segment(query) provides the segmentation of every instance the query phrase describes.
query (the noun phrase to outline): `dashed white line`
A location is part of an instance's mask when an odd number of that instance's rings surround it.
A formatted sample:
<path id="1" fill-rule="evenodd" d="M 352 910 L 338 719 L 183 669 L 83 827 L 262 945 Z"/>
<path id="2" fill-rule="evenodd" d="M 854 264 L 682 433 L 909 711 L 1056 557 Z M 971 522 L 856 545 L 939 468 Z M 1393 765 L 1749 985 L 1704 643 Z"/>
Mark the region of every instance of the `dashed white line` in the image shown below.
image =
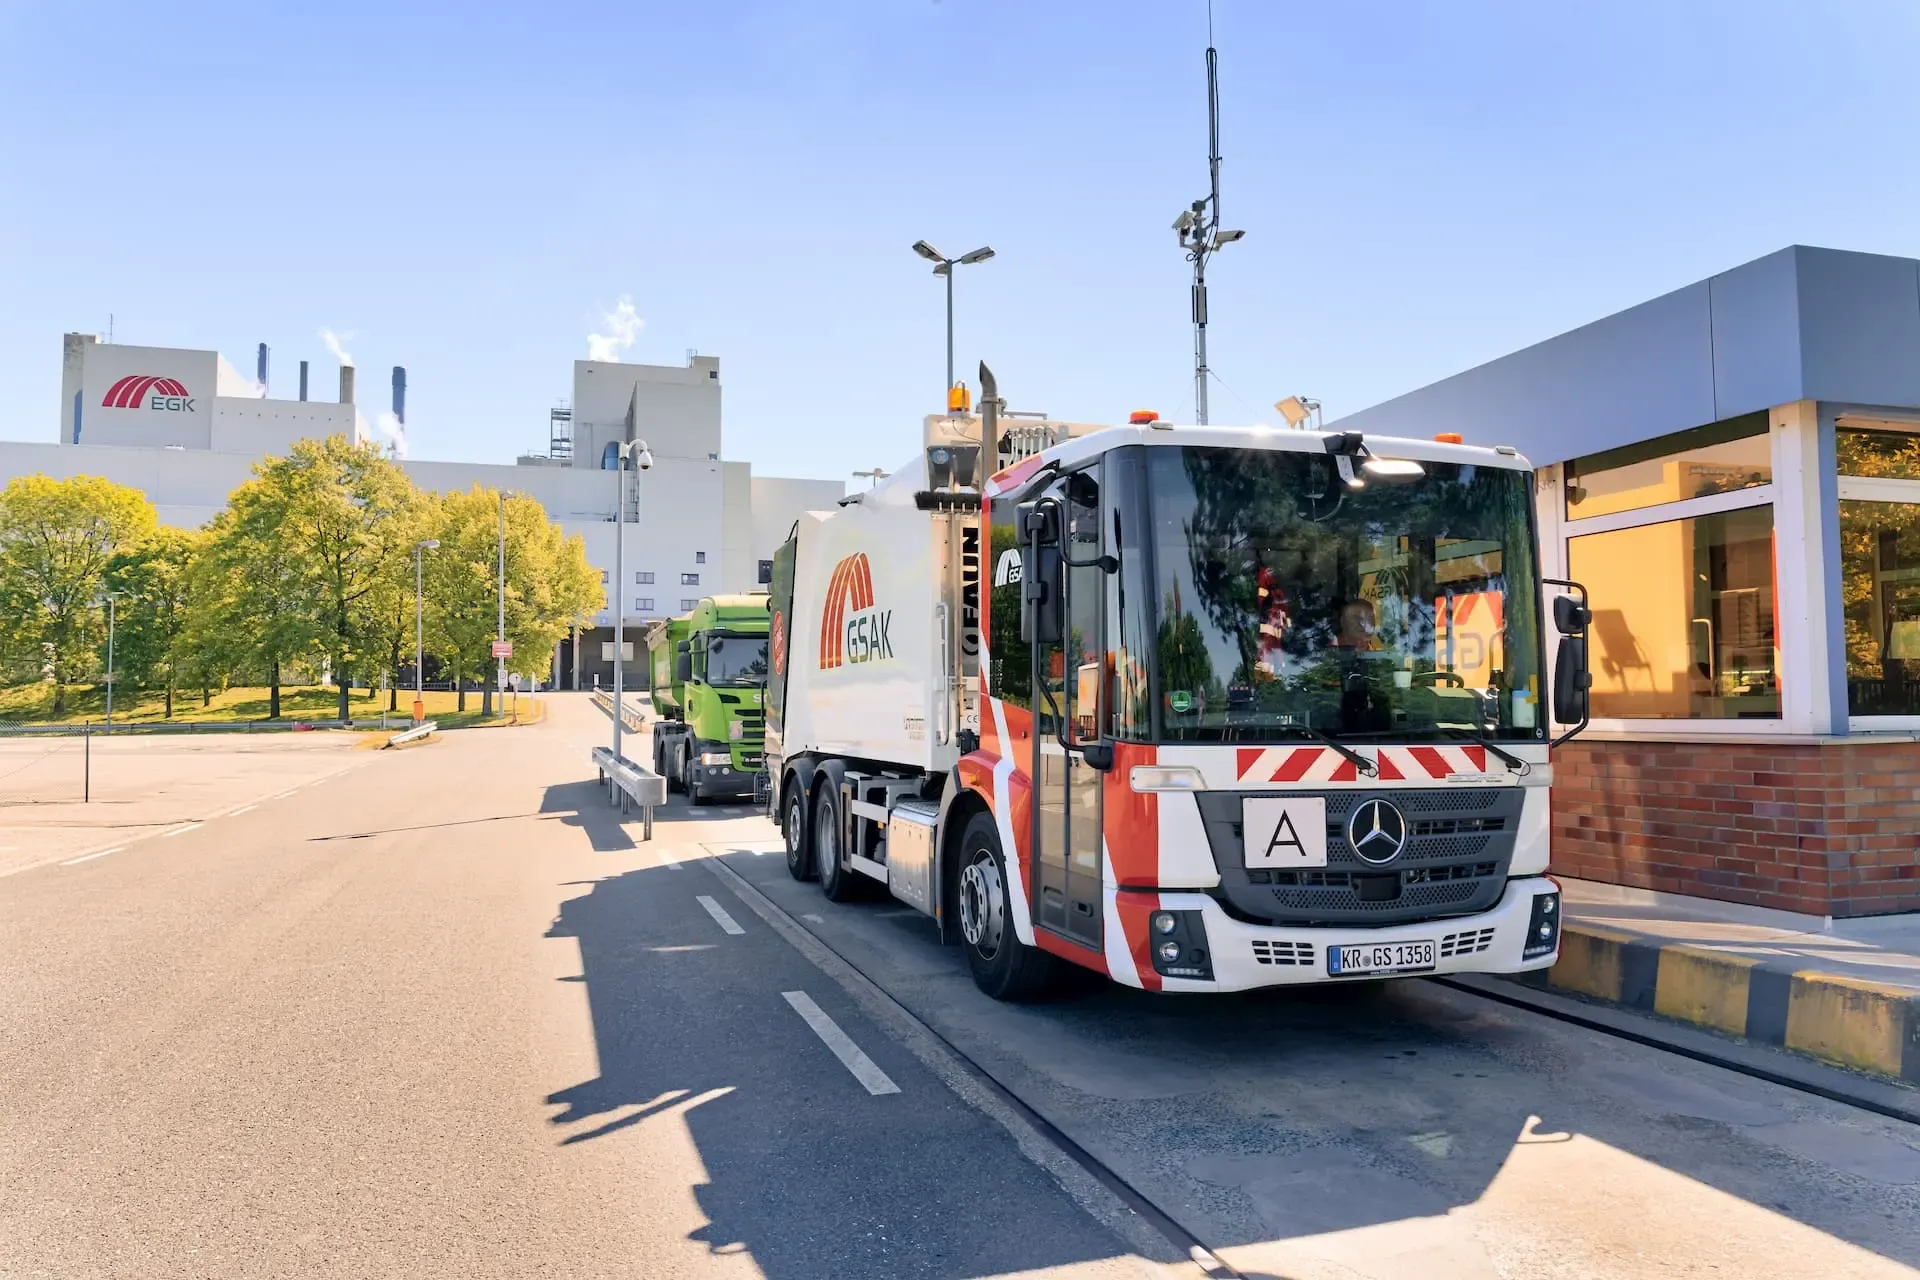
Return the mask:
<path id="1" fill-rule="evenodd" d="M 804 991 L 782 992 L 784 998 L 842 1063 L 871 1094 L 876 1096 L 900 1093 L 899 1088 Z"/>
<path id="2" fill-rule="evenodd" d="M 267 798 L 269 801 L 283 799 L 293 794 L 297 787 L 288 789 Z"/>
<path id="3" fill-rule="evenodd" d="M 722 906 L 710 896 L 698 895 L 697 900 L 725 933 L 729 935 L 742 935 L 745 931 Z"/>
<path id="4" fill-rule="evenodd" d="M 253 810 L 257 805 L 250 804 L 234 810 L 227 816 L 236 816 L 244 814 Z"/>
<path id="5" fill-rule="evenodd" d="M 201 822 L 191 822 L 160 833 L 158 838 L 170 838 L 199 828 L 205 824 Z"/>
<path id="6" fill-rule="evenodd" d="M 824 917 L 815 913 L 802 913 L 801 918 L 815 924 L 825 924 Z"/>
<path id="7" fill-rule="evenodd" d="M 116 846 L 61 862 L 62 866 L 71 866 L 122 851 L 125 846 Z"/>

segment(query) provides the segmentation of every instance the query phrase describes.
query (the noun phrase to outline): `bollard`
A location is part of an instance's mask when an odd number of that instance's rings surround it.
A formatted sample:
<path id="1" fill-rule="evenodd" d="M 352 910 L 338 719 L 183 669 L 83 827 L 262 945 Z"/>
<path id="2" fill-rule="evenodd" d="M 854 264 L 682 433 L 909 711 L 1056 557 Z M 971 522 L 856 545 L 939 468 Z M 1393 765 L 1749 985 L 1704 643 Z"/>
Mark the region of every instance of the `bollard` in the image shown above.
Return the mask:
<path id="1" fill-rule="evenodd" d="M 90 803 L 90 721 L 84 723 L 83 730 L 83 803 Z"/>

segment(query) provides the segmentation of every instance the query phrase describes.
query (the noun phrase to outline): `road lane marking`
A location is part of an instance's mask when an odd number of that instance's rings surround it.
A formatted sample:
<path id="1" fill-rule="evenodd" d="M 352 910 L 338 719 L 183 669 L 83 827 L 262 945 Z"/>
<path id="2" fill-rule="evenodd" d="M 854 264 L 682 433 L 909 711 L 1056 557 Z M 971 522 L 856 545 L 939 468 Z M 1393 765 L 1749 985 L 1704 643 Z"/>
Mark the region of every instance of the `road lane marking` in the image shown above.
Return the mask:
<path id="1" fill-rule="evenodd" d="M 802 913 L 801 918 L 815 924 L 825 924 L 824 916 L 814 913 Z"/>
<path id="2" fill-rule="evenodd" d="M 784 998 L 859 1082 L 874 1096 L 900 1093 L 899 1088 L 804 991 L 782 992 Z"/>
<path id="3" fill-rule="evenodd" d="M 61 862 L 62 866 L 71 866 L 122 851 L 125 846 L 117 846 Z"/>
<path id="4" fill-rule="evenodd" d="M 293 794 L 298 788 L 290 788 L 267 798 L 269 801 L 283 799 Z"/>
<path id="5" fill-rule="evenodd" d="M 673 858 L 665 852 L 661 851 L 656 854 L 659 860 L 668 868 L 676 871 L 681 870 L 681 865 L 679 861 Z"/>
<path id="6" fill-rule="evenodd" d="M 234 810 L 227 816 L 237 816 L 251 811 L 257 806 L 250 804 Z"/>
<path id="7" fill-rule="evenodd" d="M 170 838 L 199 828 L 205 824 L 199 822 L 193 822 L 159 833 L 159 838 Z"/>
<path id="8" fill-rule="evenodd" d="M 697 900 L 727 935 L 743 935 L 745 931 L 721 905 L 710 896 L 697 894 Z"/>

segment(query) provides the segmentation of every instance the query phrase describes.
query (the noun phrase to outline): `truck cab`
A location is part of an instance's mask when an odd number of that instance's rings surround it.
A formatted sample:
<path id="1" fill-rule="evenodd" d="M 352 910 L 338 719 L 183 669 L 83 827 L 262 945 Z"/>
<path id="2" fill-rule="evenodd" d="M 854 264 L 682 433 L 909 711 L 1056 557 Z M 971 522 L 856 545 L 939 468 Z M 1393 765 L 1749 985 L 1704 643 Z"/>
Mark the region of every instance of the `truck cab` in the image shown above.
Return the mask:
<path id="1" fill-rule="evenodd" d="M 768 672 L 767 643 L 770 624 L 767 593 L 706 596 L 688 614 L 654 623 L 647 633 L 654 702 L 659 718 L 654 727 L 653 764 L 672 790 L 685 792 L 697 806 L 713 800 L 752 797 L 764 746 L 764 696 Z"/>

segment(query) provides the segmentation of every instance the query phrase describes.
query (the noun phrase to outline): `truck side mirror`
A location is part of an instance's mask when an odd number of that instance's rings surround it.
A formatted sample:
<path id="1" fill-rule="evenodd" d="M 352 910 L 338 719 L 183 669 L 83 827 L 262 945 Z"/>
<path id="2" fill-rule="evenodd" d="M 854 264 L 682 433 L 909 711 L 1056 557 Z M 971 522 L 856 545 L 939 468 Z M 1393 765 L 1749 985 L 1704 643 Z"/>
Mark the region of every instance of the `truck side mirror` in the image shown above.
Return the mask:
<path id="1" fill-rule="evenodd" d="M 683 650 L 676 655 L 674 670 L 674 679 L 678 682 L 684 683 L 690 680 L 692 675 L 692 664 L 691 655 Z"/>
<path id="2" fill-rule="evenodd" d="M 1553 717 L 1561 724 L 1584 724 L 1590 717 L 1590 690 L 1592 679 L 1589 664 L 1588 641 L 1584 635 L 1566 635 L 1560 639 L 1556 660 L 1553 700 Z"/>
<path id="3" fill-rule="evenodd" d="M 1564 635 L 1584 635 L 1591 621 L 1591 611 L 1584 600 L 1565 595 L 1554 598 L 1554 620 L 1556 629 Z"/>
<path id="4" fill-rule="evenodd" d="M 1060 532 L 1059 508 L 1057 502 L 1043 501 L 1020 504 L 1019 513 L 1022 541 L 1022 601 L 1021 638 L 1025 644 L 1047 646 L 1060 644 L 1064 636 L 1065 613 L 1063 557 L 1059 546 Z"/>

